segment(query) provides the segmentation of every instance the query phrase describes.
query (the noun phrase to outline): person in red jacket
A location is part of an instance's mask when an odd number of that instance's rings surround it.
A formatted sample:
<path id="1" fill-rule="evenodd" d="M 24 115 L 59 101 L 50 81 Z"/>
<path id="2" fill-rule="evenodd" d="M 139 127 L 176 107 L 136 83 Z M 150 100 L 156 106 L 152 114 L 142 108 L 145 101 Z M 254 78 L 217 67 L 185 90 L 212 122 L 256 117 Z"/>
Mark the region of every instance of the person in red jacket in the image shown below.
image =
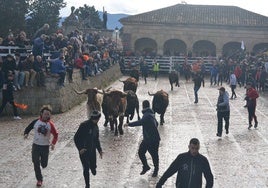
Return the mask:
<path id="1" fill-rule="evenodd" d="M 43 106 L 40 111 L 40 115 L 39 119 L 35 119 L 25 128 L 24 135 L 25 140 L 28 136 L 29 132 L 33 129 L 34 129 L 34 138 L 32 148 L 32 159 L 34 166 L 35 175 L 38 183 L 35 185 L 39 187 L 42 186 L 43 181 L 43 177 L 41 172 L 40 163 L 41 163 L 42 168 L 43 168 L 47 167 L 48 163 L 49 150 L 49 146 L 51 146 L 51 149 L 54 150 L 55 145 L 58 139 L 58 133 L 53 122 L 50 120 L 52 109 L 49 105 L 47 106 Z M 50 142 L 50 136 L 52 133 L 53 137 L 52 142 Z"/>
<path id="2" fill-rule="evenodd" d="M 257 128 L 258 124 L 257 117 L 255 114 L 256 108 L 256 100 L 259 96 L 258 92 L 252 87 L 252 83 L 250 82 L 248 83 L 247 84 L 246 88 L 247 90 L 245 99 L 247 102 L 247 106 L 246 104 L 248 111 L 248 118 L 249 124 L 248 128 L 249 130 L 252 126 L 252 119 L 253 121 L 253 118 L 255 123 L 254 128 Z"/>
<path id="3" fill-rule="evenodd" d="M 242 74 L 242 70 L 239 64 L 235 67 L 234 73 L 237 79 L 237 82 L 241 88 L 241 84 L 240 79 Z"/>

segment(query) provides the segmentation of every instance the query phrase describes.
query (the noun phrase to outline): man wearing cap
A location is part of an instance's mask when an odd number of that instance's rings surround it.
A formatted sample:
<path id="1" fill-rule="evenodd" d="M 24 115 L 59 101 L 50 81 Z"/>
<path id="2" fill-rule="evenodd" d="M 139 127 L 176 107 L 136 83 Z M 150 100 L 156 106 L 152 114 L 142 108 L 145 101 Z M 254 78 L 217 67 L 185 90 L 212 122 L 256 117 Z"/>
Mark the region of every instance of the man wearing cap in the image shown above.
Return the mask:
<path id="1" fill-rule="evenodd" d="M 90 188 L 90 181 L 89 168 L 94 176 L 95 174 L 96 176 L 96 148 L 100 154 L 100 158 L 102 158 L 102 154 L 103 154 L 99 139 L 99 129 L 97 124 L 102 114 L 98 111 L 93 111 L 90 116 L 90 119 L 81 123 L 74 137 L 74 141 L 77 148 L 79 152 L 79 156 L 83 167 L 83 174 L 85 182 L 86 188 Z"/>
<path id="2" fill-rule="evenodd" d="M 229 99 L 229 95 L 227 91 L 226 91 L 224 87 L 220 87 L 219 90 L 219 94 L 217 104 L 217 117 L 218 121 L 217 132 L 216 136 L 220 137 L 222 136 L 223 122 L 223 118 L 225 122 L 225 126 L 226 134 L 230 133 L 229 132 L 229 126 L 230 112 Z"/>
<path id="3" fill-rule="evenodd" d="M 156 177 L 158 175 L 159 165 L 159 157 L 158 152 L 160 140 L 160 136 L 157 128 L 158 124 L 153 111 L 150 107 L 150 104 L 148 100 L 144 100 L 142 104 L 143 109 L 142 111 L 143 115 L 142 119 L 139 120 L 134 122 L 124 124 L 125 127 L 130 126 L 128 127 L 142 126 L 143 132 L 143 139 L 139 147 L 138 153 L 141 161 L 143 165 L 142 171 L 141 171 L 140 175 L 144 175 L 146 172 L 150 170 L 150 167 L 147 162 L 146 155 L 147 150 L 150 154 L 154 165 L 154 171 L 152 175 L 152 177 Z"/>
<path id="4" fill-rule="evenodd" d="M 246 86 L 247 91 L 246 94 L 245 100 L 247 101 L 247 105 L 246 106 L 248 110 L 248 118 L 249 124 L 248 128 L 249 130 L 252 126 L 252 119 L 253 121 L 253 118 L 255 123 L 254 128 L 257 128 L 258 124 L 257 117 L 255 114 L 256 108 L 256 100 L 259 96 L 258 92 L 252 87 L 252 83 L 250 82 L 248 82 Z"/>

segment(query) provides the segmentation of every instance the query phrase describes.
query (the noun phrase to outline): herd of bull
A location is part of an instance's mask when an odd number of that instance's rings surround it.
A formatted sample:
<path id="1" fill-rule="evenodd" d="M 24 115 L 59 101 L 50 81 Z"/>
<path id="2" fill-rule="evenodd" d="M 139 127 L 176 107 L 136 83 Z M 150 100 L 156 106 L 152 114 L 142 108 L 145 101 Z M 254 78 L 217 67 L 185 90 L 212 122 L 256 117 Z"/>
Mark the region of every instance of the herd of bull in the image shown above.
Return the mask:
<path id="1" fill-rule="evenodd" d="M 105 90 L 101 90 L 94 88 L 87 89 L 83 91 L 79 91 L 75 90 L 76 94 L 86 94 L 88 98 L 87 101 L 87 114 L 89 119 L 89 114 L 94 110 L 102 111 L 103 115 L 104 113 L 105 121 L 104 126 L 107 127 L 109 122 L 111 130 L 114 131 L 115 136 L 117 136 L 119 131 L 120 135 L 124 133 L 122 128 L 124 119 L 125 116 L 127 119 L 127 123 L 129 123 L 129 119 L 132 120 L 136 111 L 137 116 L 139 121 L 140 117 L 139 112 L 139 100 L 136 93 L 138 85 L 139 77 L 139 73 L 133 72 L 130 77 L 123 81 L 119 80 L 123 83 L 123 91 L 115 89 L 109 88 Z M 153 112 L 160 114 L 160 125 L 163 125 L 165 122 L 164 117 L 167 107 L 169 103 L 168 93 L 163 90 L 161 90 L 154 93 L 148 92 L 149 96 L 153 96 L 152 106 Z M 171 86 L 171 90 L 173 90 L 173 83 L 175 83 L 175 86 L 179 87 L 179 83 L 178 72 L 172 71 L 169 75 L 169 81 Z M 117 120 L 117 119 L 119 119 L 119 125 Z"/>
<path id="2" fill-rule="evenodd" d="M 130 77 L 123 81 L 119 80 L 123 83 L 123 91 L 115 89 L 109 88 L 105 90 L 100 90 L 96 88 L 92 88 L 81 91 L 73 90 L 78 94 L 87 94 L 87 114 L 88 118 L 93 110 L 102 111 L 105 117 L 105 121 L 104 126 L 106 127 L 109 123 L 111 131 L 114 131 L 115 136 L 117 136 L 119 131 L 120 135 L 124 134 L 122 129 L 124 118 L 125 116 L 127 119 L 127 123 L 129 123 L 129 119 L 132 120 L 136 109 L 138 119 L 140 119 L 139 110 L 139 101 L 136 92 L 137 90 L 139 77 Z M 163 125 L 164 121 L 164 115 L 169 104 L 169 97 L 167 92 L 161 90 L 154 93 L 148 92 L 149 96 L 153 96 L 152 106 L 153 112 L 160 114 L 160 125 Z M 171 86 L 171 90 L 173 90 L 172 82 L 179 87 L 178 79 L 178 75 L 171 72 L 169 78 Z M 120 120 L 118 125 L 117 117 Z"/>

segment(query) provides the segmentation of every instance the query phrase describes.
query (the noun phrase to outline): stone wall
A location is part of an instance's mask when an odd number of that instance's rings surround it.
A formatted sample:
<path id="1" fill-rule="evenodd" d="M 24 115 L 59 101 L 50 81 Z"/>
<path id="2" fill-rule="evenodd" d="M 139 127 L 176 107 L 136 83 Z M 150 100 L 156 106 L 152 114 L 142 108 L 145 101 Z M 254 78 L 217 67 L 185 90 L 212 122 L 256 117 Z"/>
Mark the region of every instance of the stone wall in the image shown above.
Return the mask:
<path id="1" fill-rule="evenodd" d="M 58 78 L 53 77 L 49 76 L 46 79 L 46 87 L 41 87 L 25 88 L 22 90 L 14 92 L 15 100 L 18 103 L 28 104 L 28 109 L 24 111 L 19 108 L 19 115 L 34 115 L 39 114 L 40 107 L 46 104 L 50 104 L 53 109 L 53 113 L 61 113 L 66 111 L 86 100 L 87 96 L 85 95 L 78 95 L 74 92 L 73 88 L 80 90 L 96 87 L 100 89 L 103 89 L 122 76 L 118 64 L 111 67 L 107 70 L 98 75 L 91 77 L 87 80 L 82 81 L 80 71 L 76 69 L 74 70 L 73 79 L 73 83 L 68 83 L 66 76 L 65 87 L 60 87 L 56 84 Z M 6 114 L 12 113 L 12 109 L 10 105 L 6 107 L 3 113 Z"/>

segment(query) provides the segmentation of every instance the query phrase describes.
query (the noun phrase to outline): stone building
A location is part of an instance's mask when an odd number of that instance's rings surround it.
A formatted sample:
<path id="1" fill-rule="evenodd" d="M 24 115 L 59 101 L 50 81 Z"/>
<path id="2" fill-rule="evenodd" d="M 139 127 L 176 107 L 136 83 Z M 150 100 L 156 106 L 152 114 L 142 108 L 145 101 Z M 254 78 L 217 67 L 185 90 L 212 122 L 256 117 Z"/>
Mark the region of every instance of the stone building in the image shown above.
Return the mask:
<path id="1" fill-rule="evenodd" d="M 121 37 L 123 41 L 124 50 L 136 52 L 136 53 L 166 55 L 183 55 L 191 53 L 194 56 L 219 56 L 224 55 L 228 56 L 240 50 L 244 46 L 247 52 L 253 52 L 257 53 L 261 50 L 268 48 L 268 17 L 248 11 L 239 7 L 231 6 L 197 5 L 183 4 L 176 4 L 176 5 L 124 18 L 119 20 L 123 25 L 123 33 Z"/>

